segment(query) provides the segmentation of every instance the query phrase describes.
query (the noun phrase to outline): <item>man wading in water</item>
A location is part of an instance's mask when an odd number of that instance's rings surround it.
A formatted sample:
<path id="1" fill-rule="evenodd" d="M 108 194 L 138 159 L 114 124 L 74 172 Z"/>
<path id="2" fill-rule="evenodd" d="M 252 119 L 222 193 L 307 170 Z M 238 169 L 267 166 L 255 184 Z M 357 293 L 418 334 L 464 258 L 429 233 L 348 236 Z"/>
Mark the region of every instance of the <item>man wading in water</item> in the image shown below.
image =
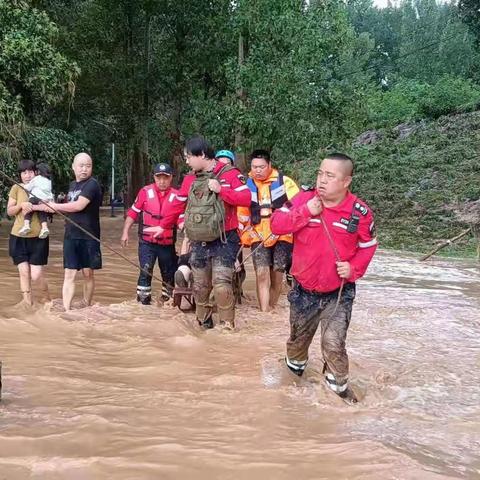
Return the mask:
<path id="1" fill-rule="evenodd" d="M 162 286 L 162 300 L 167 302 L 172 295 L 172 288 L 178 260 L 175 249 L 175 228 L 165 229 L 161 235 L 154 238 L 152 234 L 144 233 L 144 227 L 159 225 L 163 215 L 163 211 L 167 203 L 169 197 L 174 198 L 177 192 L 171 187 L 173 170 L 167 163 L 160 163 L 155 166 L 153 173 L 154 182 L 140 189 L 133 204 L 127 213 L 121 239 L 122 246 L 127 246 L 129 241 L 129 230 L 135 221 L 139 221 L 139 242 L 138 253 L 139 263 L 143 270 L 140 272 L 137 284 L 137 301 L 150 306 L 152 297 L 152 276 L 156 261 L 158 262 L 164 284 Z"/>
<path id="2" fill-rule="evenodd" d="M 185 176 L 178 193 L 168 207 L 158 227 L 145 228 L 144 232 L 160 235 L 168 228 L 172 228 L 180 214 L 185 213 L 185 233 L 191 244 L 191 265 L 193 273 L 193 291 L 196 304 L 196 314 L 198 322 L 205 328 L 213 328 L 213 323 L 209 299 L 212 287 L 218 309 L 218 316 L 221 323 L 230 328 L 234 328 L 235 304 L 232 283 L 235 262 L 239 248 L 237 206 L 250 206 L 250 192 L 240 171 L 234 167 L 217 161 L 212 148 L 203 137 L 194 137 L 186 142 L 185 151 L 187 162 L 194 173 Z"/>
<path id="3" fill-rule="evenodd" d="M 349 363 L 345 345 L 355 292 L 355 281 L 364 275 L 377 247 L 373 217 L 369 207 L 348 190 L 352 180 L 353 160 L 344 154 L 334 153 L 323 160 L 317 175 L 316 188 L 306 189 L 273 213 L 271 225 L 273 234 L 280 235 L 294 232 L 293 262 L 291 272 L 295 280 L 294 286 L 288 295 L 290 306 L 290 337 L 287 342 L 286 366 L 299 377 L 304 373 L 308 360 L 308 351 L 319 324 L 321 329 L 321 344 L 326 385 L 348 403 L 357 403 L 357 398 L 348 384 Z"/>
<path id="4" fill-rule="evenodd" d="M 249 208 L 238 208 L 238 214 L 239 220 L 244 226 L 241 238 L 243 245 L 251 248 L 253 262 L 256 278 L 257 294 L 260 310 L 265 312 L 276 306 L 281 292 L 284 275 L 291 263 L 292 247 L 293 238 L 291 234 L 277 236 L 272 234 L 270 225 L 272 213 L 297 194 L 300 190 L 294 181 L 272 166 L 269 151 L 258 149 L 250 154 L 251 168 L 247 185 L 251 192 L 251 204 Z"/>
<path id="5" fill-rule="evenodd" d="M 102 268 L 102 261 L 100 243 L 68 221 L 65 224 L 64 248 L 63 253 L 65 275 L 62 292 L 63 304 L 66 311 L 70 310 L 75 291 L 75 279 L 77 271 L 82 270 L 84 282 L 83 297 L 84 306 L 91 305 L 95 285 L 94 280 L 94 271 Z M 98 239 L 100 238 L 100 227 L 99 212 L 102 200 L 101 188 L 97 180 L 92 177 L 93 166 L 91 157 L 85 153 L 80 153 L 74 157 L 72 166 L 75 176 L 75 181 L 71 182 L 67 197 L 69 203 L 48 203 L 52 208 L 65 214 L 77 224 Z"/>

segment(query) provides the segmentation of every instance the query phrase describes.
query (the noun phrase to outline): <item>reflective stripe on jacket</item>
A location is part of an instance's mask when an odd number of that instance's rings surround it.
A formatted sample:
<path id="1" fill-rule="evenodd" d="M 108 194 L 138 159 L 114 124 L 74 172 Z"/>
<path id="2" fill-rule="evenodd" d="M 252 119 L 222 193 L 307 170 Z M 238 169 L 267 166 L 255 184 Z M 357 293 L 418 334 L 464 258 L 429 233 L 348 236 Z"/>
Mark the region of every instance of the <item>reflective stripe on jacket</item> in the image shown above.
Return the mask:
<path id="1" fill-rule="evenodd" d="M 140 190 L 134 203 L 127 214 L 139 223 L 139 236 L 143 241 L 163 245 L 170 245 L 174 243 L 174 227 L 165 229 L 161 236 L 154 238 L 152 234 L 143 233 L 143 226 L 159 226 L 163 217 L 163 212 L 166 203 L 170 197 L 174 197 L 177 193 L 175 189 L 170 188 L 164 192 L 160 192 L 154 183 L 145 186 Z"/>
<path id="2" fill-rule="evenodd" d="M 241 240 L 243 245 L 248 246 L 256 242 L 263 241 L 266 247 L 272 246 L 279 240 L 292 243 L 294 237 L 290 234 L 278 236 L 272 236 L 270 226 L 271 216 L 274 211 L 282 207 L 284 203 L 292 198 L 299 192 L 299 188 L 292 179 L 282 174 L 276 169 L 273 168 L 268 178 L 264 181 L 254 180 L 251 171 L 247 183 L 251 193 L 251 203 L 250 208 L 240 207 L 237 212 L 240 228 Z"/>

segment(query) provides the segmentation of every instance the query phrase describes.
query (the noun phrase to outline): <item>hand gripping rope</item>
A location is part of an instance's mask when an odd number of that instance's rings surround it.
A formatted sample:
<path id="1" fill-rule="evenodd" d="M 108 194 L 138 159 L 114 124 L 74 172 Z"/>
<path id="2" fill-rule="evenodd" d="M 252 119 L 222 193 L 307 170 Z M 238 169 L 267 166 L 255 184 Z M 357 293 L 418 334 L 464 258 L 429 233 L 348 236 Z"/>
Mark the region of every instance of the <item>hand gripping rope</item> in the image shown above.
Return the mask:
<path id="1" fill-rule="evenodd" d="M 103 247 L 117 255 L 130 264 L 139 270 L 158 281 L 162 284 L 169 288 L 174 289 L 171 285 L 161 279 L 152 272 L 150 272 L 144 269 L 139 265 L 109 245 L 103 242 L 98 238 L 78 224 L 73 220 L 66 215 L 65 215 L 54 208 L 48 205 L 48 203 L 37 197 L 29 192 L 19 183 L 7 174 L 0 170 L 0 174 L 5 178 L 11 182 L 19 187 L 29 195 L 37 199 L 39 203 L 41 203 L 72 224 L 84 233 L 94 240 L 100 243 Z"/>

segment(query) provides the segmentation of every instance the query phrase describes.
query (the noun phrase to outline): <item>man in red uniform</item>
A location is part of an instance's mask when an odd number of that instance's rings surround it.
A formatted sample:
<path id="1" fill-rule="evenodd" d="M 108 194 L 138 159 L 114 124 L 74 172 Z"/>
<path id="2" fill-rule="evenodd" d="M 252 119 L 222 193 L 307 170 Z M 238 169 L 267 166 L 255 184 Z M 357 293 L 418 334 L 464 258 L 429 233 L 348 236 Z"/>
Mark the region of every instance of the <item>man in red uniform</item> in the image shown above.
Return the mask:
<path id="1" fill-rule="evenodd" d="M 291 271 L 296 283 L 288 296 L 290 304 L 290 337 L 287 343 L 286 364 L 292 372 L 301 376 L 307 364 L 309 347 L 319 325 L 321 326 L 321 344 L 327 386 L 349 403 L 356 403 L 356 396 L 348 384 L 349 363 L 345 345 L 355 292 L 355 281 L 364 275 L 377 247 L 373 216 L 368 206 L 349 191 L 353 172 L 353 160 L 344 154 L 334 153 L 323 160 L 317 175 L 316 188 L 301 192 L 283 207 L 273 213 L 271 227 L 274 234 L 281 235 L 292 232 L 294 236 L 293 261 Z"/>
<path id="2" fill-rule="evenodd" d="M 212 148 L 203 137 L 197 136 L 186 141 L 185 154 L 188 164 L 194 173 L 185 176 L 178 193 L 174 199 L 168 201 L 168 207 L 158 227 L 149 228 L 148 231 L 158 235 L 175 224 L 177 218 L 185 212 L 185 224 L 187 229 L 190 215 L 201 215 L 191 213 L 193 202 L 199 200 L 191 196 L 198 181 L 208 175 L 208 190 L 215 193 L 223 203 L 224 211 L 224 224 L 218 238 L 211 240 L 193 240 L 187 231 L 192 246 L 190 260 L 193 273 L 193 291 L 195 299 L 197 320 L 204 328 L 213 328 L 213 323 L 209 299 L 212 288 L 217 306 L 219 321 L 229 327 L 234 329 L 234 296 L 232 286 L 232 280 L 235 261 L 240 245 L 238 233 L 237 206 L 250 206 L 250 192 L 240 171 L 232 166 L 217 162 Z"/>
<path id="3" fill-rule="evenodd" d="M 137 284 L 137 301 L 148 306 L 151 302 L 151 291 L 152 275 L 157 259 L 164 283 L 162 287 L 162 298 L 165 302 L 171 297 L 174 280 L 174 275 L 177 268 L 177 256 L 175 250 L 175 244 L 174 225 L 163 231 L 161 235 L 154 237 L 151 233 L 147 233 L 145 227 L 160 225 L 163 214 L 169 198 L 173 199 L 178 192 L 171 187 L 173 170 L 168 164 L 162 163 L 155 166 L 154 171 L 154 183 L 145 186 L 138 193 L 134 203 L 128 212 L 125 221 L 121 240 L 122 246 L 127 246 L 129 239 L 129 230 L 136 220 L 139 224 L 139 263 L 142 268 L 140 272 Z"/>

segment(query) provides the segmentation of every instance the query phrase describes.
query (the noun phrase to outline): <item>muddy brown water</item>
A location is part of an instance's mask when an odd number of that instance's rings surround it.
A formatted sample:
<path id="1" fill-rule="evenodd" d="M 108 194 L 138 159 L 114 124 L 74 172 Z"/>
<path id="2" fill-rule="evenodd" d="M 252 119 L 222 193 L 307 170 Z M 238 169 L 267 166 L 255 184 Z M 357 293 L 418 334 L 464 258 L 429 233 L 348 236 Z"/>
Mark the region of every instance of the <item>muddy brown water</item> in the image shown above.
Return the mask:
<path id="1" fill-rule="evenodd" d="M 363 400 L 358 406 L 348 407 L 326 390 L 322 382 L 319 341 L 313 342 L 311 362 L 303 379 L 298 381 L 286 371 L 281 361 L 288 329 L 288 303 L 284 294 L 275 313 L 261 314 L 255 306 L 250 270 L 246 288 L 250 299 L 238 309 L 239 332 L 201 331 L 193 324 L 193 316 L 168 307 L 140 306 L 134 300 L 137 272 L 104 248 L 104 269 L 99 273 L 94 306 L 61 314 L 47 305 L 29 309 L 18 305 L 20 298 L 17 274 L 7 254 L 8 223 L 2 222 L 0 245 L 0 358 L 3 362 L 3 398 L 0 404 L 0 476 L 1 480 L 38 479 L 58 480 L 129 479 L 417 479 L 480 478 L 480 324 L 479 320 L 480 280 L 477 262 L 440 260 L 419 263 L 414 255 L 380 252 L 359 286 L 348 342 L 352 383 Z M 53 298 L 60 297 L 62 222 L 54 221 L 48 277 Z M 101 219 L 105 240 L 118 247 L 122 217 Z M 135 236 L 126 253 L 135 260 Z"/>

